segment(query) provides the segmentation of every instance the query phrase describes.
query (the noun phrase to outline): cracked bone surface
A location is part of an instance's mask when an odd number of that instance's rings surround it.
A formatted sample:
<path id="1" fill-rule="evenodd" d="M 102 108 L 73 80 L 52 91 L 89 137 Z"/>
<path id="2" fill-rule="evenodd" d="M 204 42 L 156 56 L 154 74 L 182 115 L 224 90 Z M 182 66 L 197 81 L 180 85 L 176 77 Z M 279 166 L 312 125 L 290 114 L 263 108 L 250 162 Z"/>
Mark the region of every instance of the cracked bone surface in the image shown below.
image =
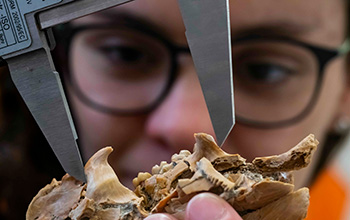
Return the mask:
<path id="1" fill-rule="evenodd" d="M 210 192 L 218 195 L 225 200 L 245 219 L 263 220 L 276 219 L 297 220 L 306 218 L 309 201 L 309 194 L 308 189 L 304 188 L 294 191 L 292 171 L 306 167 L 310 163 L 312 155 L 317 148 L 318 142 L 313 135 L 309 135 L 297 145 L 284 154 L 267 157 L 261 157 L 254 159 L 252 163 L 248 162 L 238 154 L 229 154 L 220 149 L 210 135 L 200 133 L 195 135 L 196 141 L 192 155 L 189 151 L 184 150 L 172 156 L 170 163 L 163 162 L 153 167 L 152 174 L 146 173 L 140 173 L 133 181 L 135 188 L 134 192 L 123 186 L 107 161 L 109 155 L 112 151 L 111 147 L 103 148 L 90 158 L 85 167 L 85 171 L 87 178 L 87 183 L 83 184 L 67 174 L 59 181 L 54 180 L 40 191 L 33 199 L 28 208 L 26 220 L 55 219 L 65 220 L 74 219 L 80 220 L 93 219 L 115 220 L 142 219 L 153 213 L 164 212 L 172 214 L 179 219 L 183 219 L 187 203 L 194 196 L 202 192 Z"/>

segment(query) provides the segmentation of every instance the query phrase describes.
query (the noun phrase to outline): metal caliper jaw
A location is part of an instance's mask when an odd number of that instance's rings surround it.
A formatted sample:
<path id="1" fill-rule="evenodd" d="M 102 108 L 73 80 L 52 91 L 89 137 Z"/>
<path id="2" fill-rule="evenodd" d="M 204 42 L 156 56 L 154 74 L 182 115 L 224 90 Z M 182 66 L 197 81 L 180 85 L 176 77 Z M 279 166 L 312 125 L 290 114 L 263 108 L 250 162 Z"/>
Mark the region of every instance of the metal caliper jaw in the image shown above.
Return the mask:
<path id="1" fill-rule="evenodd" d="M 23 1 L 16 0 L 10 1 L 0 1 L 0 14 L 8 23 L 2 25 L 0 32 L 0 55 L 8 64 L 11 76 L 16 86 L 29 109 L 49 143 L 62 166 L 67 173 L 84 182 L 86 181 L 82 159 L 76 142 L 77 136 L 59 75 L 55 70 L 50 52 L 48 34 L 47 29 L 55 25 L 75 19 L 104 9 L 122 4 L 131 0 L 75 0 Z"/>
<path id="2" fill-rule="evenodd" d="M 229 5 L 228 0 L 178 0 L 186 29 L 186 36 L 203 92 L 217 140 L 218 145 L 222 146 L 233 127 L 235 123 L 233 85 L 233 76 L 231 52 L 231 37 L 230 28 Z"/>
<path id="3" fill-rule="evenodd" d="M 50 53 L 46 29 L 54 26 L 104 9 L 123 4 L 132 0 L 63 0 L 37 1 L 32 6 L 33 1 L 0 1 L 0 15 L 5 16 L 9 23 L 8 30 L 0 29 L 0 55 L 8 64 L 12 78 L 15 84 L 58 159 L 66 172 L 84 182 L 86 181 L 81 157 L 76 143 L 77 137 L 74 126 L 59 76 L 54 67 Z M 181 11 L 187 30 L 186 34 L 191 51 L 201 84 L 219 146 L 222 145 L 234 124 L 233 99 L 233 91 L 230 36 L 228 5 L 228 0 L 179 0 Z"/>

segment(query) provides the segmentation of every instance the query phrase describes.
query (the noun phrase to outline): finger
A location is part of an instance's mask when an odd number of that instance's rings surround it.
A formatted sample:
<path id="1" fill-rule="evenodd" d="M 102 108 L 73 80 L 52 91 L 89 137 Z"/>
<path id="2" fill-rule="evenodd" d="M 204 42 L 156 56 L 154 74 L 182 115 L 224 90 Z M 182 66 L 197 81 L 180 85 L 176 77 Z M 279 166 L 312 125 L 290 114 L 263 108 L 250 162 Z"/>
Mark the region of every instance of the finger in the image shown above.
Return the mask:
<path id="1" fill-rule="evenodd" d="M 191 200 L 187 206 L 186 211 L 186 220 L 212 220 L 216 219 L 225 220 L 243 220 L 232 207 L 225 201 L 219 197 L 213 194 L 209 193 L 203 193 L 196 196 Z"/>
<path id="2" fill-rule="evenodd" d="M 177 220 L 177 219 L 169 215 L 165 214 L 155 214 L 151 215 L 144 219 L 145 220 Z"/>

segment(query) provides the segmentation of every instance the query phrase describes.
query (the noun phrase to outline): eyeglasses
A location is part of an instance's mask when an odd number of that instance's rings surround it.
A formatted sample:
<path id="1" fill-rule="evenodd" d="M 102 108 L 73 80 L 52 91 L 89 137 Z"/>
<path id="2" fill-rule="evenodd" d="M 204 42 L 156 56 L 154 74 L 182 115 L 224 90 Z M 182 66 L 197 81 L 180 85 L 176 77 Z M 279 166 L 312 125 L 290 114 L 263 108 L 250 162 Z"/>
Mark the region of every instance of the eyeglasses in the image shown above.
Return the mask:
<path id="1" fill-rule="evenodd" d="M 80 99 L 87 105 L 107 114 L 126 115 L 146 114 L 153 110 L 165 99 L 176 79 L 178 65 L 177 58 L 180 53 L 189 53 L 188 47 L 179 47 L 157 33 L 143 26 L 131 25 L 114 25 L 106 25 L 73 27 L 69 25 L 65 25 L 58 31 L 59 35 L 57 39 L 61 40 L 65 46 L 69 74 L 67 79 Z M 339 49 L 327 49 L 311 45 L 285 37 L 267 37 L 255 35 L 234 39 L 232 43 L 232 54 L 234 66 L 235 104 L 237 122 L 253 126 L 269 128 L 289 125 L 302 119 L 311 111 L 319 94 L 322 82 L 324 69 L 327 63 L 336 57 L 349 52 L 349 42 L 344 43 Z"/>
<path id="2" fill-rule="evenodd" d="M 327 64 L 333 59 L 337 57 L 348 53 L 350 49 L 348 38 L 339 49 L 328 49 L 319 47 L 292 39 L 283 37 L 264 37 L 255 35 L 237 39 L 233 43 L 232 49 L 234 65 L 235 105 L 237 121 L 243 124 L 251 125 L 256 127 L 271 128 L 287 126 L 301 120 L 310 113 L 318 98 L 323 80 L 324 70 Z"/>

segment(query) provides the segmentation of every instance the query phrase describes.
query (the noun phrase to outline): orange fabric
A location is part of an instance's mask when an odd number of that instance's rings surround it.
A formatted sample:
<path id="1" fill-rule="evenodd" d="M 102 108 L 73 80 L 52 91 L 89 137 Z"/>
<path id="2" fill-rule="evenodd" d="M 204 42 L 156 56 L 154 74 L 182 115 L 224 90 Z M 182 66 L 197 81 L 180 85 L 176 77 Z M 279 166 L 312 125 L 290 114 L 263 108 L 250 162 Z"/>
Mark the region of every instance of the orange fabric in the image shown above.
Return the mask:
<path id="1" fill-rule="evenodd" d="M 310 190 L 310 204 L 308 214 L 306 220 L 340 220 L 344 209 L 345 209 L 346 194 L 346 190 L 345 185 L 341 184 L 338 178 L 335 177 L 338 176 L 329 169 L 327 169 L 319 176 L 315 183 Z"/>

